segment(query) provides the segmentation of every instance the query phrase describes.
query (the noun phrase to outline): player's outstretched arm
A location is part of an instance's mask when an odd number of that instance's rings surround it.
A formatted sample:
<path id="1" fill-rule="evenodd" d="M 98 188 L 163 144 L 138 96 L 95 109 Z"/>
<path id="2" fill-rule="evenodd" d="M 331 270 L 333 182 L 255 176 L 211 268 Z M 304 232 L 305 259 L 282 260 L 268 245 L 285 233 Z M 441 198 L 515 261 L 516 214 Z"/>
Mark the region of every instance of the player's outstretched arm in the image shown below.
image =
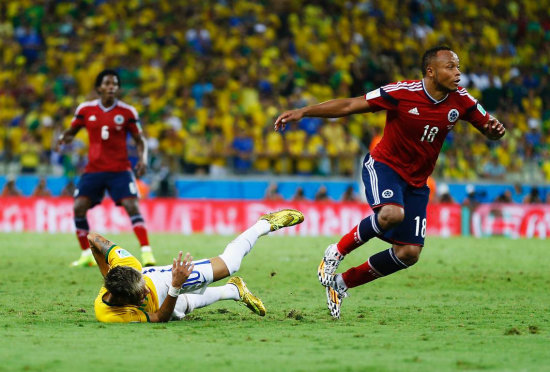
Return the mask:
<path id="1" fill-rule="evenodd" d="M 351 98 L 335 99 L 318 104 L 284 112 L 277 118 L 274 124 L 275 130 L 284 129 L 287 123 L 290 122 L 299 120 L 304 117 L 313 117 L 334 118 L 346 116 L 353 114 L 369 112 L 371 111 L 371 107 L 365 97 L 365 96 Z"/>
<path id="2" fill-rule="evenodd" d="M 88 242 L 89 240 L 91 250 L 102 275 L 104 278 L 110 268 L 109 264 L 106 261 L 106 255 L 109 249 L 114 243 L 105 238 L 99 234 L 94 232 L 90 232 L 87 236 Z"/>
<path id="3" fill-rule="evenodd" d="M 504 136 L 505 132 L 505 128 L 503 124 L 498 121 L 499 120 L 492 116 L 491 115 L 487 123 L 483 126 L 482 131 L 482 132 L 488 139 L 493 140 L 497 140 Z"/>
<path id="4" fill-rule="evenodd" d="M 175 307 L 179 293 L 179 289 L 187 279 L 193 270 L 194 265 L 192 261 L 192 258 L 188 252 L 182 262 L 182 252 L 180 251 L 178 255 L 178 258 L 173 260 L 172 273 L 172 282 L 171 287 L 163 303 L 158 311 L 154 313 L 148 313 L 150 322 L 165 322 L 169 321 Z M 175 293 L 171 292 L 175 291 Z"/>

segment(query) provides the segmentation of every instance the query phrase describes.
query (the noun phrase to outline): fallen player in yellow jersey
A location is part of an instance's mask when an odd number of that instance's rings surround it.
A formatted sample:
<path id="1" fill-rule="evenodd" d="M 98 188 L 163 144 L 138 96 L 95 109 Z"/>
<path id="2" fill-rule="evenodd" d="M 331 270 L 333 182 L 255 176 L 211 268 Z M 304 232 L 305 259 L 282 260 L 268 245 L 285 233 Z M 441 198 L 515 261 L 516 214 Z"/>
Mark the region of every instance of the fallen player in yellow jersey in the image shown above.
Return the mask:
<path id="1" fill-rule="evenodd" d="M 211 283 L 229 277 L 239 269 L 242 259 L 248 254 L 259 237 L 284 227 L 294 226 L 304 220 L 303 214 L 297 210 L 287 209 L 264 215 L 252 226 L 227 245 L 223 253 L 219 256 L 213 258 L 194 261 L 188 252 L 184 257 L 181 251 L 171 265 L 147 267 L 143 268 L 138 260 L 127 251 L 98 234 L 93 232 L 88 235 L 93 255 L 104 278 L 104 284 L 95 300 L 94 307 L 97 319 L 102 322 L 162 322 L 181 319 L 195 309 L 207 306 L 217 301 L 230 299 L 242 302 L 256 314 L 264 316 L 266 311 L 262 301 L 250 292 L 242 278 L 232 277 L 225 285 L 217 287 L 207 287 Z"/>

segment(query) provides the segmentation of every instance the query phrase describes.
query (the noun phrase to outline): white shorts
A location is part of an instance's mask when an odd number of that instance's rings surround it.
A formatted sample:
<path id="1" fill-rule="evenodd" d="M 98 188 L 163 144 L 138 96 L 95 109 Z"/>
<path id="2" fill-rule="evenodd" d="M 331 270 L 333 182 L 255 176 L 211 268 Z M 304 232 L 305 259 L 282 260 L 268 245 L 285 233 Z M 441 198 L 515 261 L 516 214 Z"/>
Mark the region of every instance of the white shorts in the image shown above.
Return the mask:
<path id="1" fill-rule="evenodd" d="M 194 261 L 194 269 L 187 280 L 182 286 L 181 293 L 177 300 L 172 317 L 176 319 L 180 319 L 184 317 L 188 307 L 187 299 L 184 293 L 202 294 L 213 280 L 213 274 L 212 267 L 209 259 Z M 152 281 L 157 292 L 159 306 L 161 307 L 168 294 L 168 290 L 172 282 L 172 265 L 158 266 L 146 267 L 142 269 L 142 274 L 148 276 Z"/>

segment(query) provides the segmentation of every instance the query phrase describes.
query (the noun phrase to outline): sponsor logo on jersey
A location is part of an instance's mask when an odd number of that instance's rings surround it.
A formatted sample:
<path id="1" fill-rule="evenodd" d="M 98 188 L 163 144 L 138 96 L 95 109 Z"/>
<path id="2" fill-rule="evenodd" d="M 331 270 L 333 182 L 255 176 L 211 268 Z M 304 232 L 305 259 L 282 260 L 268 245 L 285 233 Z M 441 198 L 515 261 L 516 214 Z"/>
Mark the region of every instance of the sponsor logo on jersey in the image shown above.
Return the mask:
<path id="1" fill-rule="evenodd" d="M 129 252 L 124 249 L 118 249 L 115 251 L 119 258 L 123 258 L 130 257 L 131 255 Z"/>
<path id="2" fill-rule="evenodd" d="M 478 111 L 484 116 L 486 115 L 486 112 L 484 108 L 478 103 L 477 106 Z"/>
<path id="3" fill-rule="evenodd" d="M 95 115 L 91 115 L 89 118 L 89 121 L 96 121 L 97 119 Z"/>
<path id="4" fill-rule="evenodd" d="M 124 120 L 124 117 L 122 115 L 118 114 L 116 116 L 115 114 L 114 120 L 115 124 L 119 125 L 123 124 Z"/>
<path id="5" fill-rule="evenodd" d="M 459 114 L 458 110 L 453 108 L 448 113 L 448 121 L 452 123 L 456 122 L 458 120 Z"/>
<path id="6" fill-rule="evenodd" d="M 420 115 L 417 107 L 415 107 L 411 109 L 407 112 L 413 115 Z"/>
<path id="7" fill-rule="evenodd" d="M 391 189 L 387 189 L 382 192 L 382 197 L 385 198 L 391 198 L 394 194 L 394 193 Z"/>

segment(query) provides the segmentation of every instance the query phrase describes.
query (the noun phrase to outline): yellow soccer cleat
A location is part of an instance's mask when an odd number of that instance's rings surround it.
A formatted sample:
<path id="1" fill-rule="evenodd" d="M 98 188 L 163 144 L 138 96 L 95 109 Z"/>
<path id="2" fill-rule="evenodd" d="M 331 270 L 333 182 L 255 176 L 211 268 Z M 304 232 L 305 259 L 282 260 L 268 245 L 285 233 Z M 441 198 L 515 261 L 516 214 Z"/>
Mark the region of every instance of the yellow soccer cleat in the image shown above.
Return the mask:
<path id="1" fill-rule="evenodd" d="M 284 227 L 288 227 L 296 225 L 304 221 L 304 215 L 300 211 L 293 209 L 284 209 L 282 210 L 262 215 L 259 220 L 265 220 L 269 222 L 271 226 L 271 231 L 275 231 L 279 229 Z"/>
<path id="2" fill-rule="evenodd" d="M 242 302 L 252 311 L 257 314 L 264 317 L 266 313 L 266 309 L 263 303 L 259 298 L 252 294 L 241 277 L 231 277 L 227 283 L 228 284 L 232 284 L 236 286 L 239 292 L 240 300 Z"/>
<path id="3" fill-rule="evenodd" d="M 156 264 L 156 261 L 152 252 L 153 251 L 144 251 L 146 252 L 142 252 L 141 255 L 142 260 L 141 261 L 144 267 L 153 266 L 157 265 Z"/>
<path id="4" fill-rule="evenodd" d="M 85 254 L 83 253 L 77 261 L 73 261 L 70 266 L 73 267 L 90 267 L 97 266 L 97 264 L 92 254 Z"/>

